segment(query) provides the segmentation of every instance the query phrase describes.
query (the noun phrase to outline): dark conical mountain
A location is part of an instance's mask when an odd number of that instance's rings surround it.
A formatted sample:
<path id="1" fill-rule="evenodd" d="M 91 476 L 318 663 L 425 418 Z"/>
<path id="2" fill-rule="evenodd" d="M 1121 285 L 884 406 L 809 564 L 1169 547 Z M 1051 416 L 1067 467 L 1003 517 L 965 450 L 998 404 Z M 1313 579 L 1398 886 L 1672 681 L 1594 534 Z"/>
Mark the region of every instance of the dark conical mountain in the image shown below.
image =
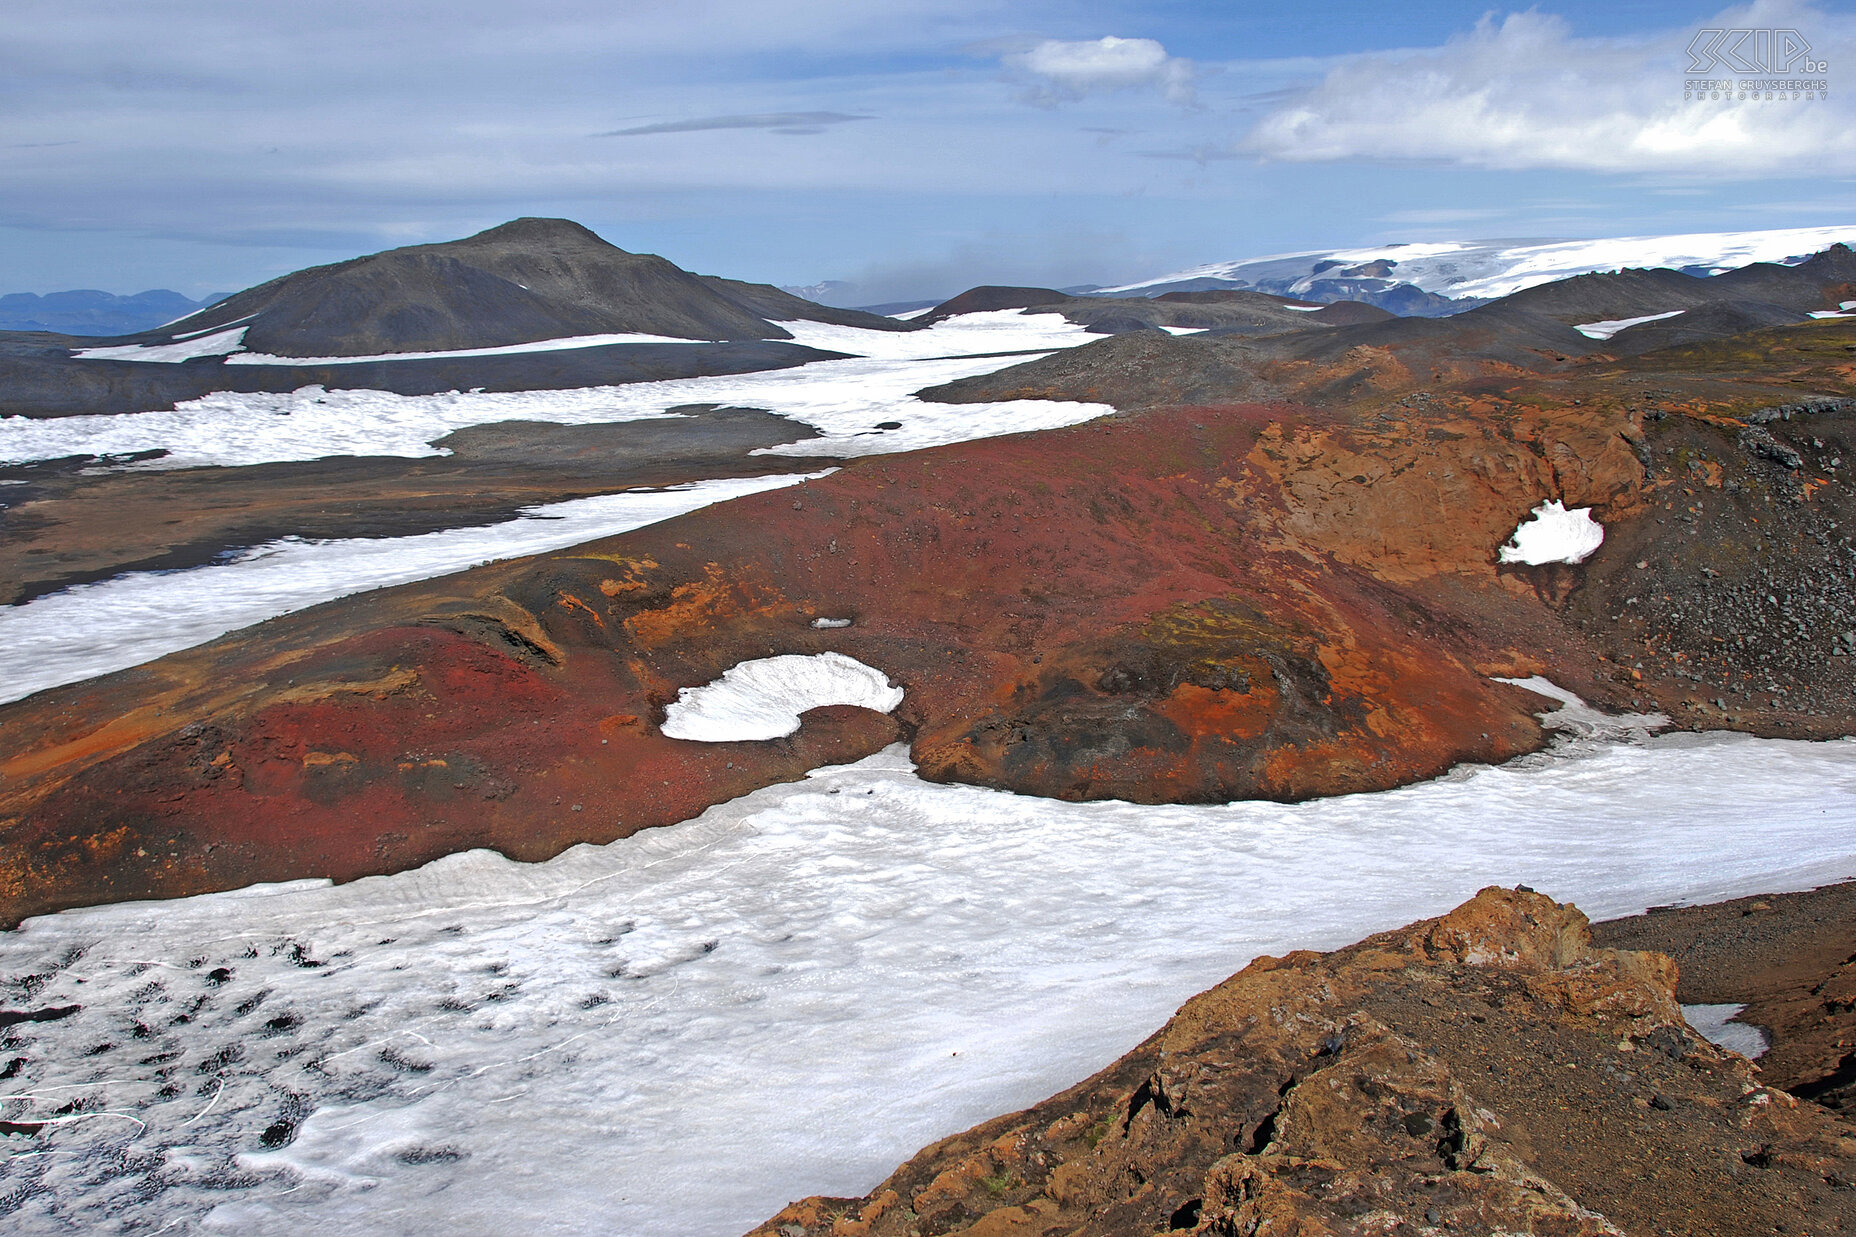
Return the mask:
<path id="1" fill-rule="evenodd" d="M 887 319 L 817 306 L 771 289 L 695 275 L 656 255 L 630 253 L 606 242 L 581 225 L 562 219 L 522 218 L 458 241 L 407 247 L 290 274 L 242 292 L 172 327 L 185 333 L 246 324 L 245 348 L 277 356 L 351 356 L 491 347 L 594 334 L 635 333 L 696 340 L 741 341 L 791 338 L 767 314 L 893 329 L 899 325 Z"/>
<path id="2" fill-rule="evenodd" d="M 693 274 L 658 256 L 626 252 L 571 221 L 525 217 L 458 241 L 408 247 L 296 272 L 235 294 L 161 327 L 107 339 L 0 331 L 0 415 L 51 416 L 157 410 L 216 391 L 289 391 L 308 385 L 385 390 L 408 396 L 471 388 L 502 391 L 572 388 L 787 367 L 838 355 L 798 345 L 779 323 L 806 320 L 899 332 L 918 328 L 877 315 L 816 305 L 773 287 Z M 659 336 L 661 341 L 482 356 L 467 351 L 605 334 Z"/>

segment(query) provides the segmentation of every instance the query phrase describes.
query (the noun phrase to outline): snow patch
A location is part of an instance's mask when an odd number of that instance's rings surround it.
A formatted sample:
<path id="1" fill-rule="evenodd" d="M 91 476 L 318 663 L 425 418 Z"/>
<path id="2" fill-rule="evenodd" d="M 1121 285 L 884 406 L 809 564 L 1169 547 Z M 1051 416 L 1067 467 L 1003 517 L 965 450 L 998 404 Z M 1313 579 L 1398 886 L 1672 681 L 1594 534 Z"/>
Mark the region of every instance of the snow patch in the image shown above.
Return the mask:
<path id="1" fill-rule="evenodd" d="M 1732 1021 L 1746 1008 L 1743 1004 L 1689 1004 L 1680 1006 L 1685 1019 L 1696 1032 L 1714 1044 L 1752 1060 L 1761 1057 L 1770 1047 L 1765 1032 L 1759 1026 Z"/>
<path id="2" fill-rule="evenodd" d="M 853 621 L 848 618 L 835 618 L 819 617 L 812 621 L 811 626 L 816 629 L 835 629 L 851 627 Z"/>
<path id="3" fill-rule="evenodd" d="M 109 360 L 166 363 L 177 363 L 205 357 L 221 356 L 242 350 L 244 336 L 249 327 L 245 326 L 189 337 L 183 336 L 171 343 L 105 346 L 72 350 L 72 358 L 83 360 Z"/>
<path id="4" fill-rule="evenodd" d="M 667 737 L 703 742 L 757 741 L 783 737 L 799 730 L 803 711 L 829 705 L 857 705 L 888 714 L 900 704 L 905 693 L 881 672 L 837 651 L 813 655 L 782 655 L 739 663 L 710 684 L 680 689 L 678 699 L 667 707 L 662 731 Z"/>
<path id="5" fill-rule="evenodd" d="M 191 331 L 175 333 L 171 335 L 171 339 L 177 341 L 194 339 L 216 331 L 222 331 L 238 325 L 248 323 L 257 316 L 255 312 L 230 321 Z M 170 322 L 169 326 L 177 324 Z"/>
<path id="6" fill-rule="evenodd" d="M 212 640 L 231 631 L 342 596 L 443 575 L 489 561 L 560 549 L 656 523 L 735 497 L 788 486 L 828 474 L 821 472 L 704 481 L 660 490 L 634 490 L 523 509 L 518 518 L 501 523 L 405 537 L 309 541 L 290 537 L 248 549 L 229 561 L 187 571 L 130 573 L 0 608 L 0 703 L 135 665 Z"/>
<path id="7" fill-rule="evenodd" d="M 135 1117 L 62 1124 L 9 1148 L 10 1232 L 110 1232 L 130 1198 L 136 1223 L 153 1230 L 426 1237 L 483 1231 L 486 1216 L 540 1216 L 550 1237 L 604 1234 L 738 1235 L 799 1195 L 859 1196 L 922 1146 L 1071 1086 L 1150 1035 L 1183 1001 L 1265 953 L 1332 948 L 1455 906 L 1485 885 L 1529 884 L 1603 919 L 1666 904 L 1809 888 L 1856 873 L 1856 745 L 1687 734 L 1463 769 L 1422 786 L 1293 804 L 1159 805 L 1038 799 L 917 778 L 902 747 L 718 806 L 697 819 L 530 866 L 481 850 L 411 872 L 332 886 L 307 880 L 200 898 L 109 906 L 38 918 L 0 937 L 0 975 L 44 977 L 32 1007 L 82 1005 L 70 1018 L 9 1028 L 32 1064 L 0 1105 L 0 1120 L 34 1121 L 68 1104 Z M 628 800 L 617 792 L 585 808 L 619 820 Z"/>
<path id="8" fill-rule="evenodd" d="M 1624 319 L 1606 320 L 1574 326 L 1575 330 L 1586 337 L 1596 340 L 1605 340 L 1622 331 L 1641 324 L 1673 318 L 1685 312 L 1684 309 Z"/>
<path id="9" fill-rule="evenodd" d="M 451 350 L 406 352 L 353 356 L 293 357 L 258 353 L 244 353 L 228 357 L 227 364 L 252 365 L 319 366 L 414 360 L 451 359 L 511 355 L 582 349 L 617 345 L 654 344 L 705 345 L 716 341 L 631 333 L 610 333 L 544 340 L 518 344 Z"/>
<path id="10" fill-rule="evenodd" d="M 1532 518 L 1517 526 L 1510 543 L 1498 548 L 1498 561 L 1536 566 L 1556 562 L 1575 564 L 1582 562 L 1600 547 L 1604 539 L 1604 527 L 1590 517 L 1590 507 L 1567 510 L 1558 499 L 1546 501 L 1532 510 Z"/>
<path id="11" fill-rule="evenodd" d="M 915 360 L 1057 349 L 1075 346 L 1099 338 L 1058 313 L 1023 310 L 997 310 L 955 315 L 916 331 L 888 331 L 803 320 L 777 323 L 793 335 L 793 342 L 818 349 L 889 360 Z"/>

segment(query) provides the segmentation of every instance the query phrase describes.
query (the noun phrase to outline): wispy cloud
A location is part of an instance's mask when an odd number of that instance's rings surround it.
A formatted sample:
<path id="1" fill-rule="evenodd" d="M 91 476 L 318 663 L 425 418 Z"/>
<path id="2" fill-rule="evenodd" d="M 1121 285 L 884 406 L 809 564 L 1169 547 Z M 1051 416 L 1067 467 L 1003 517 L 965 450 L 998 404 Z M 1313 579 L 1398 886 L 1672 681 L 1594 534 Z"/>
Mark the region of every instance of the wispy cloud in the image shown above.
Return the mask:
<path id="1" fill-rule="evenodd" d="M 1270 159 L 1300 162 L 1359 160 L 1428 161 L 1498 169 L 1546 169 L 1709 176 L 1734 180 L 1856 171 L 1856 114 L 1841 88 L 1822 98 L 1685 98 L 1685 48 L 1695 30 L 1632 40 L 1576 38 L 1562 19 L 1531 10 L 1498 20 L 1487 15 L 1470 31 L 1434 48 L 1358 57 L 1328 73 L 1322 81 L 1281 103 L 1250 130 L 1239 148 Z M 1856 21 L 1780 0 L 1760 0 L 1699 25 L 1802 29 L 1835 70 L 1856 61 Z"/>
<path id="2" fill-rule="evenodd" d="M 857 115 L 826 111 L 805 111 L 713 116 L 683 120 L 662 122 L 595 134 L 599 137 L 624 137 L 722 130 L 744 130 L 761 129 L 787 134 L 809 134 L 823 132 L 826 127 L 848 122 L 875 119 L 869 115 Z"/>
<path id="3" fill-rule="evenodd" d="M 1195 68 L 1190 60 L 1169 55 L 1162 44 L 1152 39 L 1107 36 L 1097 40 L 1066 41 L 1046 39 L 1029 50 L 1004 57 L 1007 65 L 1029 75 L 1034 84 L 1026 99 L 1044 105 L 1103 92 L 1156 87 L 1170 101 L 1188 107 L 1197 103 L 1194 90 Z"/>
<path id="4" fill-rule="evenodd" d="M 1242 157 L 1226 145 L 1202 144 L 1190 148 L 1169 150 L 1161 149 L 1135 151 L 1140 158 L 1166 160 L 1187 161 L 1203 165 L 1213 162 L 1230 161 Z"/>

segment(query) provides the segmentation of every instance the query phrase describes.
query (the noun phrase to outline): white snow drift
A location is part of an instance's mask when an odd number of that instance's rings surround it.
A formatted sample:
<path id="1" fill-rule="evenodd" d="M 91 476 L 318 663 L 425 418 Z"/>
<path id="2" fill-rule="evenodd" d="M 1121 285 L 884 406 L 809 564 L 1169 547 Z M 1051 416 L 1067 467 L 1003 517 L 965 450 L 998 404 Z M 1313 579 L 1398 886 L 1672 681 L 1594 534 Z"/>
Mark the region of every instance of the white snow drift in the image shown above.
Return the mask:
<path id="1" fill-rule="evenodd" d="M 1518 526 L 1510 543 L 1499 548 L 1499 562 L 1538 565 L 1556 562 L 1578 564 L 1597 550 L 1605 539 L 1603 526 L 1591 518 L 1591 507 L 1567 510 L 1559 500 L 1549 500 L 1534 508 L 1529 519 Z"/>
<path id="2" fill-rule="evenodd" d="M 1334 947 L 1455 905 L 1483 885 L 1527 883 L 1603 918 L 1660 904 L 1801 888 L 1856 874 L 1856 741 L 1819 744 L 1683 734 L 1636 744 L 1593 742 L 1392 792 L 1289 804 L 1185 806 L 1058 802 L 919 780 L 900 748 L 715 808 L 694 821 L 528 866 L 472 851 L 406 874 L 331 887 L 305 882 L 172 902 L 111 906 L 37 919 L 0 939 L 7 1008 L 83 1007 L 63 1020 L 9 1027 L 27 1064 L 7 1085 L 0 1119 L 63 1122 L 5 1148 L 10 1232 L 109 1232 L 129 1204 L 141 1230 L 431 1237 L 482 1230 L 485 1216 L 517 1216 L 536 1234 L 716 1237 L 742 1232 L 796 1196 L 862 1194 L 923 1144 L 1067 1087 L 1141 1041 L 1185 999 L 1265 952 Z M 622 816 L 618 793 L 585 810 Z"/>
<path id="3" fill-rule="evenodd" d="M 637 344 L 709 344 L 714 341 L 634 333 L 608 333 L 551 339 L 518 344 L 435 351 L 417 351 L 351 356 L 294 357 L 241 351 L 227 357 L 227 364 L 244 365 L 313 365 L 317 366 L 434 359 L 443 360 L 524 354 Z"/>
<path id="4" fill-rule="evenodd" d="M 1675 310 L 1660 313 L 1630 318 L 1598 321 L 1574 326 L 1575 330 L 1589 338 L 1596 340 L 1605 340 L 1622 331 L 1641 324 L 1668 319 L 1682 314 L 1685 310 Z"/>
<path id="5" fill-rule="evenodd" d="M 177 363 L 200 358 L 225 355 L 242 349 L 244 336 L 249 327 L 242 326 L 212 333 L 189 333 L 176 336 L 172 342 L 161 344 L 102 346 L 74 350 L 71 355 L 76 359 Z"/>
<path id="6" fill-rule="evenodd" d="M 782 655 L 739 663 L 707 686 L 681 688 L 678 699 L 667 707 L 662 731 L 667 737 L 706 742 L 754 741 L 783 737 L 800 729 L 802 712 L 827 705 L 854 705 L 889 713 L 902 702 L 904 690 L 893 685 L 882 672 L 837 651 L 813 655 Z"/>
<path id="7" fill-rule="evenodd" d="M 1543 727 L 1577 739 L 1592 740 L 1641 742 L 1657 731 L 1667 729 L 1672 723 L 1666 715 L 1659 713 L 1637 713 L 1609 714 L 1593 708 L 1577 695 L 1553 683 L 1542 675 L 1521 678 L 1497 676 L 1494 681 L 1516 686 L 1556 701 L 1561 707 L 1541 717 Z"/>

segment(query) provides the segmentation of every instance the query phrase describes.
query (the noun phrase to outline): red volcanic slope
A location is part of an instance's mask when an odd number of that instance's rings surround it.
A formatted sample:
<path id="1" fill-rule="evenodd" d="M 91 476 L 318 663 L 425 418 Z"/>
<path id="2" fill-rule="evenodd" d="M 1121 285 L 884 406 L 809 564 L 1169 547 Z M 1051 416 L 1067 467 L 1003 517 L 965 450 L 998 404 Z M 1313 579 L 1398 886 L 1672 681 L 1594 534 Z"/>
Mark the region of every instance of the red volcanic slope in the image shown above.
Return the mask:
<path id="1" fill-rule="evenodd" d="M 1643 384 L 1675 380 L 1620 371 L 1569 382 L 1483 373 L 1474 392 L 1374 399 L 1355 421 L 1292 404 L 1160 409 L 1047 433 L 863 461 L 803 487 L 756 496 L 585 547 L 332 603 L 108 679 L 45 693 L 0 712 L 0 918 L 119 898 L 184 894 L 266 880 L 399 870 L 474 845 L 529 860 L 680 819 L 753 788 L 907 737 L 924 774 L 1055 796 L 1180 801 L 1298 797 L 1392 787 L 1469 760 L 1500 760 L 1539 744 L 1538 697 L 1489 678 L 1543 671 L 1601 705 L 1663 707 L 1685 724 L 1723 725 L 1717 694 L 1742 725 L 1801 736 L 1848 729 L 1849 674 L 1834 664 L 1768 705 L 1745 659 L 1788 650 L 1793 626 L 1768 618 L 1764 570 L 1796 560 L 1802 579 L 1821 579 L 1838 544 L 1816 527 L 1851 506 L 1847 484 L 1775 463 L 1716 402 L 1645 397 Z M 884 670 L 908 692 L 893 720 L 858 709 L 825 710 L 786 741 L 709 745 L 666 739 L 657 728 L 676 693 L 749 658 L 830 648 Z M 1594 510 L 1608 528 L 1607 548 L 1583 567 L 1504 568 L 1494 553 L 1529 509 L 1549 495 Z M 1633 627 L 1655 604 L 1715 616 L 1760 582 L 1755 638 L 1727 645 L 1703 627 Z M 1659 545 L 1668 521 L 1709 519 L 1718 555 L 1707 577 Z M 1802 451 L 1856 451 L 1830 424 L 1768 427 Z M 1735 361 L 1748 374 L 1782 351 L 1798 376 L 1798 340 L 1786 335 L 1767 357 Z M 1784 533 L 1785 558 L 1748 552 Z M 853 618 L 850 628 L 814 630 L 815 617 Z"/>

